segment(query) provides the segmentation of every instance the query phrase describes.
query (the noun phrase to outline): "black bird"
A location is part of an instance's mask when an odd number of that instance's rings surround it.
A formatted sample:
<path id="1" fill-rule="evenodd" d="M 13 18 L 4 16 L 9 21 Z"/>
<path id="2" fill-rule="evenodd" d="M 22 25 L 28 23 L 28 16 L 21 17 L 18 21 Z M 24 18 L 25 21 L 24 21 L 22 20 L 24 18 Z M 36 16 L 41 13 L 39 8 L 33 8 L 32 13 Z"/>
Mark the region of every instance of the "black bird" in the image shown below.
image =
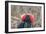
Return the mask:
<path id="1" fill-rule="evenodd" d="M 20 28 L 28 28 L 32 27 L 31 21 L 30 20 L 30 16 L 28 15 L 27 14 L 24 21 L 22 21 L 22 23 L 17 27 Z"/>

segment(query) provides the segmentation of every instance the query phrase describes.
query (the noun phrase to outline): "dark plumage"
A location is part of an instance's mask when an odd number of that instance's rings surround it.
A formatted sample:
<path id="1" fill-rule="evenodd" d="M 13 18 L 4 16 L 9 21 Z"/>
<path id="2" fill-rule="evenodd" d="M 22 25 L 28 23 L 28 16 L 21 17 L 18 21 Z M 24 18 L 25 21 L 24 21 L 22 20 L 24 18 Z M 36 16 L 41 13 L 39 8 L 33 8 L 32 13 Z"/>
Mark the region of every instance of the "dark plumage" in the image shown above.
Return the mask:
<path id="1" fill-rule="evenodd" d="M 30 28 L 32 25 L 30 20 L 30 16 L 28 15 L 27 14 L 24 21 L 22 21 L 22 23 L 17 27 L 20 28 Z"/>

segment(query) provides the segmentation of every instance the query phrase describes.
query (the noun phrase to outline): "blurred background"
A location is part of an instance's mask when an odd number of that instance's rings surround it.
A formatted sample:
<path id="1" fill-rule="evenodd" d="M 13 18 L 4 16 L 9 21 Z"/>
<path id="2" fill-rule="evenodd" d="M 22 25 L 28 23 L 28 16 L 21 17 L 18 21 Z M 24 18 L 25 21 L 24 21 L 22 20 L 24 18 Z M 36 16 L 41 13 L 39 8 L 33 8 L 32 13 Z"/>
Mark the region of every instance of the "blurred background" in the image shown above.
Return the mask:
<path id="1" fill-rule="evenodd" d="M 18 26 L 21 22 L 21 15 L 25 13 L 29 13 L 34 15 L 36 19 L 35 20 L 35 26 L 32 27 L 41 27 L 42 20 L 41 22 L 42 18 L 41 17 L 41 6 L 27 6 L 15 5 L 11 5 L 11 28 L 14 29 L 18 27 Z"/>

